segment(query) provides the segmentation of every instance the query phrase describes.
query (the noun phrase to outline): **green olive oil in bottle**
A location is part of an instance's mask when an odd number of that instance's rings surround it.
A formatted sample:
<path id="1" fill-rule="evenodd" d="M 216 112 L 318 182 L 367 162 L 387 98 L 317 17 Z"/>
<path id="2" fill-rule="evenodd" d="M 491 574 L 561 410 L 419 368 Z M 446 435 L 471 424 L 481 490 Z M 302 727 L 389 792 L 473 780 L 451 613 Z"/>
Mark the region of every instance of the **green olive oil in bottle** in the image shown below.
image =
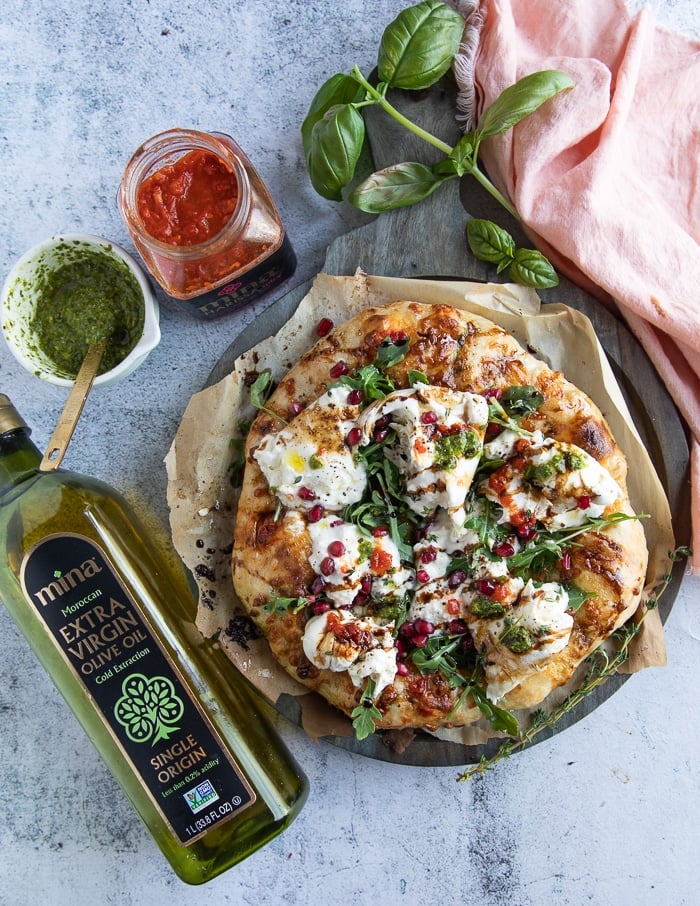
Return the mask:
<path id="1" fill-rule="evenodd" d="M 309 792 L 306 779 L 262 711 L 256 694 L 219 648 L 201 636 L 194 624 L 195 601 L 185 573 L 154 549 L 124 499 L 105 483 L 63 470 L 40 471 L 41 454 L 29 438 L 30 430 L 5 394 L 0 396 L 0 597 L 179 877 L 191 884 L 203 883 L 240 861 L 284 830 L 299 812 Z"/>

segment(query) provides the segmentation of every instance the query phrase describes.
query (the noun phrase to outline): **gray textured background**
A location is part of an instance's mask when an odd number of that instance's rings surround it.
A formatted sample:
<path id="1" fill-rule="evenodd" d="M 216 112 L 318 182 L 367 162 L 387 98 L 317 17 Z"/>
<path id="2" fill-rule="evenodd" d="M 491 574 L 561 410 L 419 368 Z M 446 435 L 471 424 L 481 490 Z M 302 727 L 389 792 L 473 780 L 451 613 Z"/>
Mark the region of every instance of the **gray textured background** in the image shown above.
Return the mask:
<path id="1" fill-rule="evenodd" d="M 176 879 L 5 612 L 0 608 L 0 782 L 4 807 L 0 821 L 0 905 L 74 906 L 80 902 L 181 906 L 199 904 L 397 904 L 422 902 L 495 906 L 527 904 L 689 904 L 697 902 L 700 734 L 696 721 L 700 580 L 687 578 L 667 625 L 669 666 L 637 676 L 585 721 L 501 766 L 481 781 L 457 785 L 455 768 L 417 769 L 370 761 L 322 743 L 315 746 L 296 728 L 280 718 L 279 729 L 308 774 L 313 788 L 308 805 L 289 831 L 204 889 L 189 888 Z M 367 73 L 374 64 L 379 33 L 406 3 L 389 0 L 180 2 L 163 0 L 94 1 L 6 0 L 0 13 L 0 186 L 0 277 L 30 245 L 58 231 L 90 231 L 130 247 L 114 200 L 127 158 L 146 137 L 175 125 L 231 132 L 248 153 L 272 190 L 300 259 L 291 287 L 319 271 L 329 241 L 363 221 L 361 214 L 316 197 L 306 179 L 298 130 L 311 98 L 326 76 L 357 64 Z M 246 324 L 273 301 L 274 296 L 214 325 L 200 323 L 164 304 L 160 315 L 164 339 L 143 368 L 120 385 L 93 392 L 64 465 L 107 480 L 123 490 L 136 507 L 165 518 L 165 471 L 162 463 L 190 394 L 200 388 L 217 359 Z M 67 394 L 23 373 L 1 343 L 0 389 L 10 394 L 30 423 L 40 448 L 46 444 Z M 657 17 L 668 26 L 698 36 L 697 0 L 656 0 Z"/>

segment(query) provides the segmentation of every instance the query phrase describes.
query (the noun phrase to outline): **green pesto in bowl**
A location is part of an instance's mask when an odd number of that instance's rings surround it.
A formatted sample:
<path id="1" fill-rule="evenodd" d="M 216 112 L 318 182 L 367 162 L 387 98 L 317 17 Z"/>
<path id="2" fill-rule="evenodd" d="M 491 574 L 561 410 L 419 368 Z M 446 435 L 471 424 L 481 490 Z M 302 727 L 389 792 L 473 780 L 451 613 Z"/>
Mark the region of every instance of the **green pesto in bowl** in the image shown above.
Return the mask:
<path id="1" fill-rule="evenodd" d="M 37 300 L 30 326 L 36 344 L 40 352 L 56 366 L 56 372 L 67 378 L 75 377 L 90 346 L 106 336 L 110 337 L 98 374 L 103 374 L 118 365 L 134 348 L 143 332 L 145 314 L 142 288 L 126 263 L 105 249 L 83 242 L 61 243 L 51 250 L 50 258 L 39 262 L 34 272 L 32 292 Z"/>

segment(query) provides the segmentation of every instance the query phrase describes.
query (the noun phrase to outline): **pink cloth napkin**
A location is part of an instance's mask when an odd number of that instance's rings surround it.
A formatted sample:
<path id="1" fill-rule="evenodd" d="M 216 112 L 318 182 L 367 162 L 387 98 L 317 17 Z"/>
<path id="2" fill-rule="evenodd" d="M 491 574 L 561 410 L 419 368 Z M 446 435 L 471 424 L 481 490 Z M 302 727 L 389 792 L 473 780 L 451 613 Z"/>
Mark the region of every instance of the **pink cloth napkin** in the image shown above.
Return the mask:
<path id="1" fill-rule="evenodd" d="M 602 299 L 614 304 L 653 362 L 690 429 L 694 570 L 700 572 L 700 43 L 659 28 L 648 8 L 633 16 L 621 0 L 455 0 L 454 5 L 468 17 L 468 32 L 476 53 L 471 60 L 467 51 L 455 71 L 466 101 L 475 89 L 475 118 L 506 87 L 532 71 L 560 69 L 572 76 L 576 88 L 561 94 L 503 136 L 485 141 L 481 157 L 490 177 L 513 201 L 531 238 L 563 274 Z"/>

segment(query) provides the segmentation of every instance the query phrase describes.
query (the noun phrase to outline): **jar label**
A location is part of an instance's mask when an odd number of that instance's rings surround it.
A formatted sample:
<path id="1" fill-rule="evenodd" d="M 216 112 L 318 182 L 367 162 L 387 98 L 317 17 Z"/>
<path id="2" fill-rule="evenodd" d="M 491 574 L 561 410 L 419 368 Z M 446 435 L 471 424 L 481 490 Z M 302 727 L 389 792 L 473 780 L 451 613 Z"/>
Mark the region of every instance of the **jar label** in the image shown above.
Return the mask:
<path id="1" fill-rule="evenodd" d="M 102 549 L 82 535 L 64 534 L 45 537 L 26 555 L 20 576 L 25 597 L 33 606 L 62 655 L 86 691 L 111 734 L 177 839 L 186 846 L 255 802 L 255 794 L 227 752 L 213 724 L 189 692 L 178 669 L 149 626 L 141 610 Z"/>
<path id="2" fill-rule="evenodd" d="M 290 241 L 286 235 L 278 249 L 257 266 L 215 289 L 196 296 L 188 300 L 174 299 L 176 303 L 195 317 L 208 320 L 218 318 L 246 305 L 268 292 L 292 275 L 296 267 L 296 256 Z"/>

